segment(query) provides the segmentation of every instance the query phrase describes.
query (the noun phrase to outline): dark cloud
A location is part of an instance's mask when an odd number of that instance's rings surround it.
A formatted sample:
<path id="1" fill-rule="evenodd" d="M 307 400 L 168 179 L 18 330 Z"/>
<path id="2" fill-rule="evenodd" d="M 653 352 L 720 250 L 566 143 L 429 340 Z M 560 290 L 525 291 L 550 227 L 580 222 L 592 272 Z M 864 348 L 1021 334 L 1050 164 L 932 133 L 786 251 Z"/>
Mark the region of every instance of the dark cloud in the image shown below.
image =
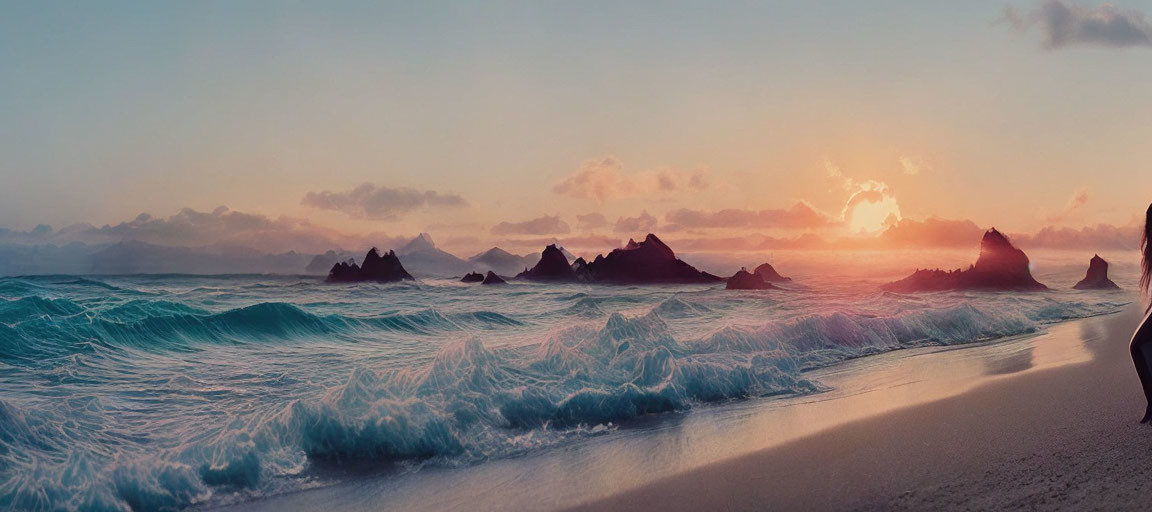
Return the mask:
<path id="1" fill-rule="evenodd" d="M 1043 34 L 1042 46 L 1046 49 L 1053 50 L 1076 44 L 1115 47 L 1152 46 L 1152 28 L 1142 12 L 1134 9 L 1122 9 L 1108 3 L 1093 7 L 1057 0 L 1046 0 L 1033 10 L 1023 13 L 1011 6 L 1005 7 L 1001 20 L 1017 31 L 1023 32 L 1037 26 Z"/>
<path id="2" fill-rule="evenodd" d="M 531 220 L 520 222 L 502 222 L 498 224 L 491 229 L 491 234 L 502 235 L 511 235 L 515 234 L 528 235 L 566 234 L 570 232 L 570 226 L 558 216 L 543 216 Z"/>
<path id="3" fill-rule="evenodd" d="M 608 226 L 608 221 L 604 215 L 595 212 L 576 216 L 577 222 L 577 229 L 584 230 L 590 230 L 599 229 Z"/>
<path id="4" fill-rule="evenodd" d="M 833 217 L 817 210 L 807 203 L 800 202 L 787 209 L 746 210 L 740 209 L 727 209 L 716 211 L 708 211 L 685 209 L 674 210 L 665 215 L 665 220 L 679 229 L 732 228 L 787 229 L 818 229 L 828 227 L 838 223 Z"/>
<path id="5" fill-rule="evenodd" d="M 457 208 L 467 206 L 467 202 L 459 195 L 442 193 L 429 190 L 422 191 L 405 187 L 393 188 L 364 183 L 350 190 L 341 192 L 324 191 L 307 193 L 302 200 L 301 204 L 315 208 L 342 212 L 352 217 L 381 220 L 395 220 L 410 212 L 427 207 L 436 207 Z"/>
<path id="6" fill-rule="evenodd" d="M 614 231 L 618 233 L 647 233 L 655 231 L 658 223 L 656 218 L 643 210 L 641 214 L 635 217 L 622 217 L 618 219 L 614 227 Z"/>

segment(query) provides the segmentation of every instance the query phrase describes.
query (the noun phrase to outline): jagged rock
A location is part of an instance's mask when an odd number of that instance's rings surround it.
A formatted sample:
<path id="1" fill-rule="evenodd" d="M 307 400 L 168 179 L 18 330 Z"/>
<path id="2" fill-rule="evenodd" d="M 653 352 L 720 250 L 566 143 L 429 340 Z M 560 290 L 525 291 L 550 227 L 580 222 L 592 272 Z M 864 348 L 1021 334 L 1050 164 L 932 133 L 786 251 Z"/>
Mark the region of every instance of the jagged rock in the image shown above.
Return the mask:
<path id="1" fill-rule="evenodd" d="M 1098 255 L 1094 255 L 1090 262 L 1085 278 L 1083 279 L 1074 286 L 1075 289 L 1120 289 L 1117 285 L 1108 278 L 1108 262 Z"/>
<path id="2" fill-rule="evenodd" d="M 480 282 L 484 281 L 485 277 L 484 275 L 477 272 L 469 272 L 461 278 L 461 282 L 470 283 Z"/>
<path id="3" fill-rule="evenodd" d="M 575 273 L 570 266 L 567 258 L 556 244 L 550 244 L 542 251 L 540 259 L 535 266 L 519 274 L 517 278 L 546 281 L 574 281 Z"/>
<path id="4" fill-rule="evenodd" d="M 589 264 L 581 257 L 569 266 L 567 256 L 554 244 L 548 246 L 541 255 L 540 261 L 531 269 L 521 273 L 518 278 L 533 280 L 576 282 L 591 282 L 615 284 L 698 283 L 718 282 L 724 279 L 701 271 L 676 258 L 674 252 L 653 234 L 648 234 L 642 243 L 630 239 L 628 245 L 611 251 L 607 256 L 599 255 Z"/>
<path id="5" fill-rule="evenodd" d="M 337 263 L 330 269 L 327 280 L 330 281 L 355 281 L 359 280 L 360 272 L 360 268 L 353 259 Z"/>
<path id="6" fill-rule="evenodd" d="M 776 288 L 770 283 L 765 281 L 761 275 L 757 273 L 750 273 L 743 268 L 727 280 L 726 289 L 750 290 L 767 289 Z"/>
<path id="7" fill-rule="evenodd" d="M 721 281 L 722 278 L 700 271 L 676 257 L 674 251 L 651 232 L 641 243 L 630 239 L 626 247 L 615 249 L 603 258 L 598 257 L 587 266 L 593 281 L 621 284 L 673 283 L 705 283 Z"/>
<path id="8" fill-rule="evenodd" d="M 328 281 L 348 282 L 353 281 L 365 281 L 388 282 L 407 280 L 413 280 L 412 276 L 405 270 L 400 261 L 392 250 L 381 256 L 374 246 L 366 255 L 362 266 L 357 266 L 353 260 L 339 263 L 333 266 L 328 275 Z"/>
<path id="9" fill-rule="evenodd" d="M 985 233 L 981 241 L 980 253 L 976 264 L 965 270 L 944 271 L 939 269 L 931 270 L 918 270 L 907 278 L 885 285 L 882 289 L 901 292 L 956 290 L 960 289 L 1029 291 L 1046 290 L 1046 286 L 1036 281 L 1030 273 L 1029 260 L 1025 253 L 1011 244 L 1005 236 L 994 228 Z"/>
<path id="10" fill-rule="evenodd" d="M 765 282 L 786 282 L 791 281 L 791 277 L 784 277 L 777 272 L 772 265 L 768 263 L 765 263 L 756 267 L 753 273 L 761 277 Z"/>
<path id="11" fill-rule="evenodd" d="M 483 278 L 482 285 L 491 285 L 506 284 L 506 281 L 492 271 L 488 271 L 487 275 Z"/>

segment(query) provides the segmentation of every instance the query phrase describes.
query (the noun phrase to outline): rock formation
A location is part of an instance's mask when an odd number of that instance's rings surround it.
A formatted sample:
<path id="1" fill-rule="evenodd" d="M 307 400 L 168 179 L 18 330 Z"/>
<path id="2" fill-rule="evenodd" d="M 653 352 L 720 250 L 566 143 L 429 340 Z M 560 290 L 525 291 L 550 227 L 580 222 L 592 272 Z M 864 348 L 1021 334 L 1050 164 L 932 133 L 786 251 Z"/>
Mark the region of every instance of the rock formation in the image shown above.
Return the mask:
<path id="1" fill-rule="evenodd" d="M 486 285 L 491 285 L 506 284 L 506 281 L 492 271 L 488 271 L 487 275 L 483 279 L 481 284 Z"/>
<path id="2" fill-rule="evenodd" d="M 774 269 L 772 265 L 768 263 L 765 263 L 756 267 L 753 273 L 761 277 L 766 282 L 786 282 L 791 281 L 791 277 L 785 277 L 781 275 Z"/>
<path id="3" fill-rule="evenodd" d="M 570 266 L 567 258 L 555 244 L 547 246 L 535 267 L 520 274 L 518 278 L 549 281 L 582 281 L 613 284 L 704 283 L 716 282 L 724 279 L 698 270 L 677 258 L 672 250 L 653 234 L 648 234 L 644 241 L 639 243 L 632 240 L 624 247 L 613 250 L 606 256 L 600 255 L 589 263 L 580 258 Z"/>
<path id="4" fill-rule="evenodd" d="M 469 272 L 461 278 L 461 282 L 469 283 L 473 283 L 480 282 L 484 281 L 485 277 L 484 275 L 477 272 Z"/>
<path id="5" fill-rule="evenodd" d="M 1109 263 L 1098 255 L 1094 255 L 1090 262 L 1085 278 L 1079 282 L 1073 287 L 1077 289 L 1119 289 L 1119 287 L 1107 277 Z"/>
<path id="6" fill-rule="evenodd" d="M 638 243 L 631 239 L 624 248 L 615 249 L 602 259 L 598 258 L 587 266 L 594 281 L 621 284 L 679 283 L 705 283 L 722 281 L 722 278 L 700 271 L 676 257 L 672 249 L 650 232 L 643 241 Z"/>
<path id="7" fill-rule="evenodd" d="M 539 260 L 536 265 L 518 275 L 517 278 L 544 281 L 574 281 L 575 273 L 570 266 L 567 258 L 556 244 L 551 244 L 544 249 Z"/>
<path id="8" fill-rule="evenodd" d="M 956 290 L 960 289 L 981 290 L 1003 290 L 1024 291 L 1047 290 L 1046 286 L 1036 281 L 1030 273 L 1029 260 L 1025 253 L 1011 244 L 1005 236 L 994 228 L 985 233 L 981 241 L 980 252 L 977 262 L 966 270 L 945 271 L 941 270 L 918 270 L 909 277 L 883 286 L 884 290 L 902 292 Z"/>
<path id="9" fill-rule="evenodd" d="M 334 282 L 372 281 L 381 282 L 389 282 L 405 280 L 413 280 L 412 276 L 405 270 L 400 261 L 392 250 L 381 256 L 374 246 L 366 255 L 362 266 L 357 266 L 353 260 L 335 264 L 330 271 L 327 280 Z"/>
<path id="10" fill-rule="evenodd" d="M 727 280 L 726 289 L 747 290 L 770 289 L 775 288 L 772 284 L 768 282 L 758 273 L 750 273 L 744 268 L 743 268 Z"/>

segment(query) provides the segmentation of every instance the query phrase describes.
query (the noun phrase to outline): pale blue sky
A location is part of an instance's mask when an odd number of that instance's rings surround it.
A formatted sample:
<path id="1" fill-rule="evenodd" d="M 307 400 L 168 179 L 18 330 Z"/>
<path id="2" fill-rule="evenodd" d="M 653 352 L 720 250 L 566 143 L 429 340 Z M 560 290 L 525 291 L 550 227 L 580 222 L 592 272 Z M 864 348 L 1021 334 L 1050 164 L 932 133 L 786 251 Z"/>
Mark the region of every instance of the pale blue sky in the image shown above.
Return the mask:
<path id="1" fill-rule="evenodd" d="M 349 189 L 363 182 L 460 194 L 471 205 L 463 210 L 418 212 L 390 222 L 349 220 L 351 228 L 410 234 L 433 224 L 514 222 L 548 214 L 568 216 L 600 209 L 611 219 L 647 210 L 659 217 L 672 208 L 786 208 L 800 199 L 837 214 L 850 193 L 828 178 L 828 162 L 858 182 L 875 179 L 890 187 L 904 216 L 964 218 L 1035 230 L 1081 188 L 1091 200 L 1067 223 L 1126 222 L 1152 195 L 1152 127 L 1152 48 L 1076 45 L 1045 51 L 1038 28 L 1022 33 L 998 23 L 1006 2 L 413 2 L 397 3 L 245 2 L 3 2 L 0 20 L 0 214 L 0 227 L 28 228 L 38 223 L 119 222 L 143 211 L 166 216 L 185 206 L 208 210 L 223 203 L 237 210 L 310 217 L 328 226 L 345 222 L 339 213 L 310 210 L 299 202 L 308 191 Z M 705 170 L 712 186 L 705 192 L 601 202 L 557 195 L 551 189 L 588 160 L 611 155 L 631 174 L 658 169 Z M 901 171 L 901 156 L 923 163 L 924 171 L 912 176 Z M 1149 3 L 1121 1 L 1122 8 L 1151 12 Z M 1036 2 L 1014 2 L 1025 13 Z"/>

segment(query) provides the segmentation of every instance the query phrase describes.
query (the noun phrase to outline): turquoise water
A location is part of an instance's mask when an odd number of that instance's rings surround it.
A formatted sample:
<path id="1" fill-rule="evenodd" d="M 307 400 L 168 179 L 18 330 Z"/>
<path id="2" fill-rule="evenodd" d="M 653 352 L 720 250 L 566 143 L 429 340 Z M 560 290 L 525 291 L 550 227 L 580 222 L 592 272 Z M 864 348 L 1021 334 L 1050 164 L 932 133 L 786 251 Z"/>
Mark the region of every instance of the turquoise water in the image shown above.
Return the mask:
<path id="1" fill-rule="evenodd" d="M 0 508 L 30 509 L 143 510 L 240 501 L 338 482 L 368 472 L 475 464 L 557 446 L 591 435 L 608 435 L 639 416 L 684 412 L 697 404 L 821 392 L 828 387 L 804 372 L 852 358 L 915 346 L 964 343 L 1033 332 L 1055 322 L 1119 311 L 1129 296 L 1095 292 L 891 294 L 876 291 L 875 282 L 792 283 L 787 290 L 732 292 L 717 286 L 630 287 L 524 284 L 490 288 L 440 279 L 393 285 L 327 284 L 313 277 L 223 276 L 87 277 L 0 278 Z"/>

